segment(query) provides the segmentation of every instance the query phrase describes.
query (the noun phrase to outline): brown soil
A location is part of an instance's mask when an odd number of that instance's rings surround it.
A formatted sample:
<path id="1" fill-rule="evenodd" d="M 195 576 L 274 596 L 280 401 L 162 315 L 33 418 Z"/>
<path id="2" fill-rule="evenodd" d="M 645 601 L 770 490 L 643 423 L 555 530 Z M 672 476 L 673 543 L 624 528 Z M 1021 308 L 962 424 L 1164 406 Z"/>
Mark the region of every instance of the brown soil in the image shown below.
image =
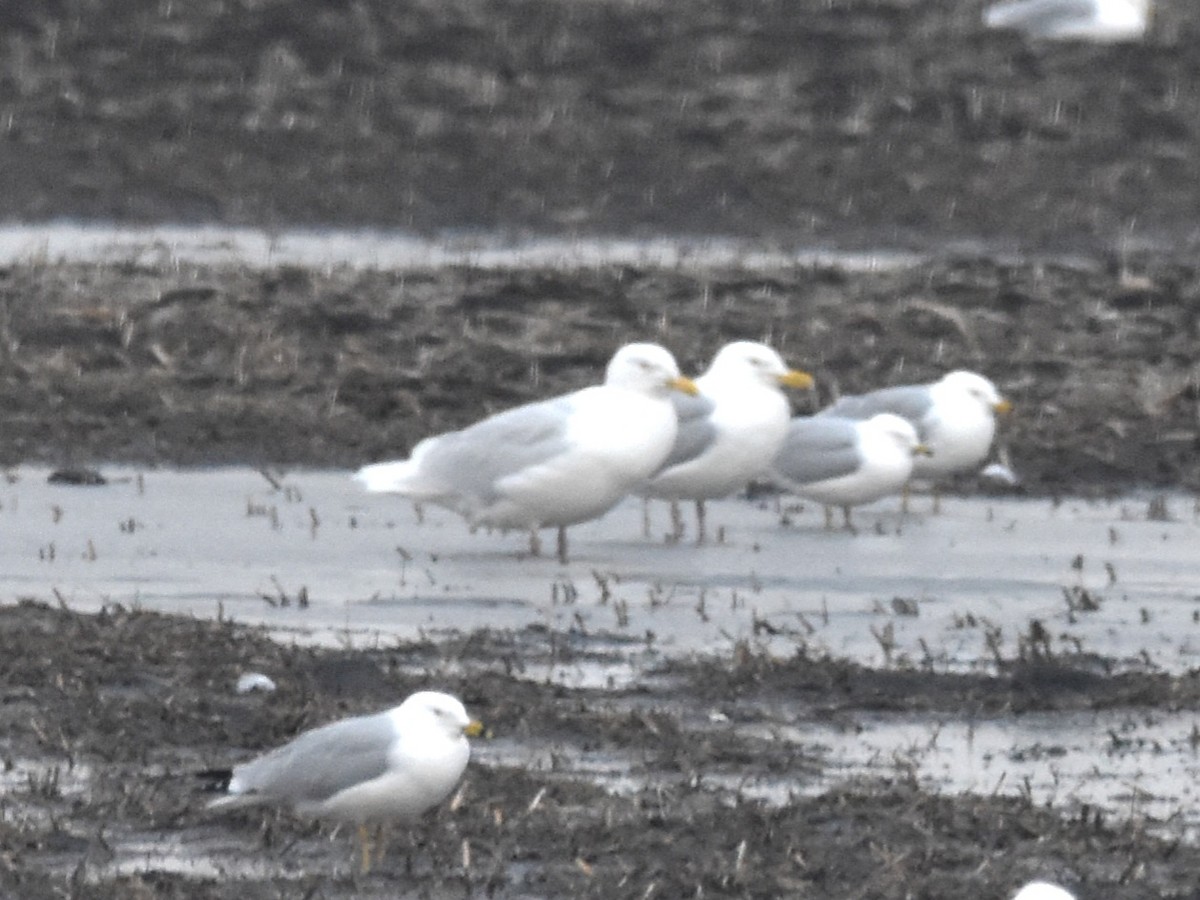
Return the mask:
<path id="1" fill-rule="evenodd" d="M 624 341 L 651 338 L 670 346 L 690 372 L 700 370 L 722 342 L 742 337 L 766 339 L 818 377 L 816 394 L 796 397 L 798 410 L 812 409 L 838 392 L 933 378 L 953 367 L 987 372 L 1017 405 L 1000 438 L 1027 490 L 1039 493 L 1110 493 L 1137 487 L 1200 488 L 1200 384 L 1195 363 L 1200 304 L 1200 273 L 1192 266 L 1149 258 L 1138 261 L 1137 281 L 1103 268 L 940 260 L 885 274 L 797 268 L 763 274 L 737 270 L 699 273 L 629 268 L 577 271 L 318 272 L 299 269 L 268 271 L 23 264 L 0 272 L 0 397 L 5 413 L 0 462 L 72 463 L 100 460 L 182 464 L 229 462 L 355 466 L 371 460 L 402 455 L 422 436 L 468 423 L 494 410 L 595 382 L 613 349 Z"/>
<path id="2" fill-rule="evenodd" d="M 656 336 L 695 371 L 729 337 L 766 338 L 820 377 L 820 397 L 970 366 L 994 377 L 1019 406 L 1005 439 L 1028 490 L 1051 492 L 1199 486 L 1196 351 L 1199 278 L 1190 256 L 1200 207 L 1200 94 L 1189 88 L 1200 65 L 1200 20 L 1188 0 L 1159 0 L 1151 41 L 1134 47 L 1038 46 L 980 28 L 980 4 L 945 0 L 851 3 L 816 0 L 637 2 L 513 0 L 309 4 L 287 0 L 144 3 L 63 0 L 5 8 L 0 74 L 0 218 L 364 226 L 545 234 L 708 234 L 761 239 L 778 244 L 935 249 L 935 261 L 900 273 L 685 271 L 315 273 L 22 265 L 0 272 L 0 462 L 112 459 L 175 463 L 242 461 L 346 465 L 403 452 L 422 435 L 469 421 L 492 409 L 591 382 L 617 343 Z M 1095 262 L 1073 267 L 995 262 L 998 248 L 1082 252 Z M 961 260 L 945 256 L 946 243 L 976 248 Z"/>
<path id="3" fill-rule="evenodd" d="M 540 632 L 470 635 L 440 646 L 422 644 L 377 651 L 318 651 L 280 645 L 242 627 L 113 609 L 94 617 L 26 604 L 0 609 L 3 695 L 0 726 L 8 768 L 36 758 L 47 768 L 7 788 L 0 834 L 0 893 L 16 897 L 395 897 L 640 897 L 1002 897 L 1031 877 L 1053 878 L 1080 888 L 1085 898 L 1193 898 L 1200 868 L 1194 851 L 1148 835 L 1139 824 L 1114 824 L 1097 810 L 1039 808 L 1020 798 L 929 795 L 900 765 L 893 779 L 849 782 L 812 798 L 802 793 L 819 768 L 802 746 L 744 737 L 711 717 L 722 710 L 734 721 L 792 726 L 838 718 L 849 726 L 865 711 L 951 709 L 967 715 L 1018 715 L 1026 709 L 1097 709 L 1130 704 L 1200 710 L 1200 681 L 1134 674 L 1107 681 L 1066 660 L 1017 662 L 1002 677 L 911 677 L 807 658 L 779 662 L 745 652 L 723 661 L 680 663 L 647 675 L 649 687 L 596 691 L 538 685 L 507 675 L 515 660 L 605 653 L 582 637 Z M 355 874 L 351 837 L 273 812 L 207 815 L 198 771 L 236 761 L 311 725 L 350 713 L 377 709 L 430 682 L 429 672 L 449 661 L 461 673 L 437 678 L 493 726 L 489 740 L 553 747 L 560 762 L 548 769 L 473 764 L 460 799 L 393 837 L 392 851 L 369 876 Z M 630 775 L 648 787 L 625 794 L 607 794 L 571 768 L 573 752 L 635 757 Z M 797 794 L 783 806 L 756 801 L 716 780 L 730 774 L 777 781 Z M 174 874 L 162 866 L 169 847 L 185 858 L 212 858 L 221 876 Z M 247 670 L 268 672 L 281 686 L 277 694 L 236 695 L 231 684 Z M 111 863 L 132 859 L 148 871 L 116 875 Z M 86 769 L 83 789 L 72 779 Z"/>
<path id="4" fill-rule="evenodd" d="M 454 0 L 303 2 L 292 0 L 196 0 L 186 3 L 55 0 L 36 4 L 5 4 L 0 72 L 0 220 L 69 216 L 130 221 L 215 221 L 261 225 L 382 225 L 425 231 L 459 229 L 744 235 L 808 243 L 937 246 L 948 239 L 997 241 L 1033 249 L 1105 250 L 1130 237 L 1176 248 L 1193 247 L 1200 199 L 1200 94 L 1192 88 L 1200 62 L 1199 20 L 1192 0 L 1158 0 L 1153 39 L 1141 46 L 1028 47 L 1015 35 L 984 32 L 979 23 L 983 0 L 762 0 L 749 6 L 728 0 Z"/>

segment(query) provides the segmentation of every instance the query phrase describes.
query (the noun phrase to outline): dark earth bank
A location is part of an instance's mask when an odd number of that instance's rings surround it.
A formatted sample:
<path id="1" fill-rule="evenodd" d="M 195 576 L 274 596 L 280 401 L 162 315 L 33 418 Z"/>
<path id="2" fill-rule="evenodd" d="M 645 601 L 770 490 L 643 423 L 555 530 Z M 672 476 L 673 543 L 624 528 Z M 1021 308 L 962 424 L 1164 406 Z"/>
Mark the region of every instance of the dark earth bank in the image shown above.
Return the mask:
<path id="1" fill-rule="evenodd" d="M 32 260 L 0 271 L 0 463 L 83 464 L 94 461 L 177 464 L 247 463 L 349 467 L 406 454 L 417 440 L 504 408 L 597 382 L 612 351 L 627 340 L 658 340 L 672 349 L 690 374 L 702 370 L 721 343 L 739 338 L 764 339 L 818 378 L 815 392 L 794 396 L 797 412 L 811 411 L 841 392 L 936 378 L 953 367 L 973 368 L 992 377 L 1017 408 L 1001 425 L 999 449 L 1032 493 L 1102 495 L 1141 488 L 1192 490 L 1200 487 L 1200 381 L 1195 351 L 1200 334 L 1200 274 L 1194 264 L 1137 256 L 1107 264 L 1013 263 L 947 258 L 884 271 L 849 271 L 833 266 L 793 266 L 771 271 L 617 267 L 504 271 L 457 268 L 404 272 L 220 269 L 174 264 L 44 265 Z"/>
<path id="2" fill-rule="evenodd" d="M 222 222 L 273 227 L 371 225 L 430 232 L 457 230 L 749 236 L 839 246 L 934 246 L 962 239 L 1041 250 L 1103 250 L 1131 240 L 1180 249 L 1196 246 L 1200 188 L 1200 12 L 1192 0 L 1159 0 L 1149 41 L 1128 46 L 1030 46 L 1014 34 L 987 32 L 980 26 L 984 0 L 417 0 L 131 0 L 50 0 L 2 5 L 0 20 L 0 220 L 86 219 L 131 222 Z"/>
<path id="3" fill-rule="evenodd" d="M 910 679 L 822 659 L 769 660 L 743 648 L 724 661 L 677 662 L 645 676 L 652 687 L 597 691 L 531 683 L 512 676 L 523 659 L 606 653 L 580 634 L 480 633 L 446 641 L 353 652 L 289 647 L 243 627 L 111 608 L 96 616 L 27 603 L 0 609 L 0 718 L 5 790 L 0 823 L 0 896 L 39 898 L 520 897 L 604 897 L 1006 898 L 1025 880 L 1050 877 L 1079 889 L 1082 897 L 1120 900 L 1196 897 L 1200 860 L 1193 849 L 1152 835 L 1143 821 L 1115 822 L 1092 808 L 1042 809 L 1022 797 L 930 796 L 899 761 L 893 778 L 845 783 L 812 798 L 801 793 L 819 772 L 818 756 L 785 741 L 740 736 L 728 722 L 799 726 L 836 716 L 853 729 L 855 716 L 873 710 L 945 708 L 1014 719 L 1027 710 L 1200 708 L 1200 680 L 1135 674 L 1102 680 L 1068 657 L 1011 659 L 1001 677 L 924 677 L 915 692 Z M 457 693 L 491 726 L 489 736 L 476 741 L 476 757 L 488 756 L 488 744 L 551 752 L 552 764 L 533 767 L 473 761 L 459 795 L 410 830 L 397 829 L 383 862 L 367 875 L 356 873 L 352 837 L 279 813 L 250 811 L 220 817 L 204 812 L 196 771 L 229 764 L 330 718 L 389 706 L 412 690 L 431 685 Z M 571 766 L 580 754 L 629 756 L 632 790 L 609 794 Z M 729 772 L 782 784 L 787 802 L 766 804 L 716 780 Z M 275 694 L 235 694 L 232 683 L 245 671 L 267 672 L 281 686 Z M 208 874 L 177 870 L 180 859 L 213 863 Z"/>

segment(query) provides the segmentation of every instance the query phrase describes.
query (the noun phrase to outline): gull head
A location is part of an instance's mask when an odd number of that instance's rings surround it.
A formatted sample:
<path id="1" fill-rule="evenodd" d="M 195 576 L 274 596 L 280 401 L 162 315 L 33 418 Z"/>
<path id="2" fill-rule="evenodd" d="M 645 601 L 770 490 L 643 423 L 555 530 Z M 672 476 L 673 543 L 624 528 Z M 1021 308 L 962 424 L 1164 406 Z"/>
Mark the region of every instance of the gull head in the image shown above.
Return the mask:
<path id="1" fill-rule="evenodd" d="M 872 417 L 863 424 L 879 433 L 886 439 L 893 441 L 898 448 L 914 456 L 921 455 L 931 455 L 929 449 L 920 442 L 915 426 L 907 419 L 892 413 L 881 413 Z"/>
<path id="2" fill-rule="evenodd" d="M 995 385 L 987 378 L 976 373 L 964 370 L 958 370 L 945 375 L 937 384 L 948 389 L 970 397 L 995 413 L 1009 413 L 1012 408 L 1011 402 L 1001 396 Z"/>
<path id="3" fill-rule="evenodd" d="M 473 737 L 482 733 L 483 727 L 479 721 L 471 719 L 461 702 L 451 695 L 434 691 L 420 691 L 409 696 L 395 712 L 401 728 L 410 724 L 432 729 L 443 734 L 447 739 L 454 740 L 466 735 Z"/>
<path id="4" fill-rule="evenodd" d="M 718 378 L 744 378 L 772 386 L 806 389 L 813 387 L 814 381 L 809 373 L 788 368 L 781 356 L 772 348 L 762 343 L 749 341 L 738 341 L 726 345 L 719 350 L 704 377 Z"/>
<path id="5" fill-rule="evenodd" d="M 669 351 L 659 345 L 650 343 L 632 343 L 622 347 L 614 354 L 606 369 L 605 384 L 653 395 L 666 395 L 671 389 L 694 395 L 698 393 L 698 389 L 693 381 L 681 376 L 676 360 Z"/>

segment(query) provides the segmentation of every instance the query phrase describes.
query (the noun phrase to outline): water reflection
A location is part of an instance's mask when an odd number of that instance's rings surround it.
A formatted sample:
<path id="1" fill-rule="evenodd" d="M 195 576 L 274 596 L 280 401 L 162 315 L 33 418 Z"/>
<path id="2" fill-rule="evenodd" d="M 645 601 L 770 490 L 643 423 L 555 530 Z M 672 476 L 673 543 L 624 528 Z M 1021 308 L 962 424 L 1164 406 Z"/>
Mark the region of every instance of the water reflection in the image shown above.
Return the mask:
<path id="1" fill-rule="evenodd" d="M 621 266 L 680 268 L 738 267 L 755 271 L 797 266 L 829 266 L 851 271 L 903 268 L 918 263 L 923 256 L 901 251 L 845 252 L 814 248 L 785 248 L 729 239 L 679 236 L 638 239 L 566 237 L 536 237 L 513 240 L 490 234 L 450 234 L 428 238 L 397 232 L 366 230 L 291 230 L 272 232 L 247 228 L 165 226 L 137 228 L 87 223 L 60 222 L 47 224 L 0 226 L 0 264 L 33 263 L 129 263 L 158 266 L 190 265 L 245 265 L 257 268 L 290 265 L 325 269 L 341 267 L 394 270 L 464 266 L 498 270 L 547 267 L 563 269 Z"/>

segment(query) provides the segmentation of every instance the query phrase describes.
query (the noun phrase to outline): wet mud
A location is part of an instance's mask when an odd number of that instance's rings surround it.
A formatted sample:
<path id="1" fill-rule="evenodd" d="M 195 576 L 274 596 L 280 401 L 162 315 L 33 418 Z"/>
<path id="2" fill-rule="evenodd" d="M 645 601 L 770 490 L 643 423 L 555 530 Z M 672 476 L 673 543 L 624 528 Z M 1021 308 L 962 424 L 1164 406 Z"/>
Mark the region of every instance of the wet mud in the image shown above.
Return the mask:
<path id="1" fill-rule="evenodd" d="M 805 657 L 774 661 L 746 650 L 721 660 L 676 661 L 648 673 L 644 684 L 617 690 L 564 689 L 510 675 L 513 658 L 603 652 L 580 637 L 532 629 L 350 652 L 285 646 L 243 626 L 114 609 L 87 616 L 28 602 L 0 610 L 3 657 L 4 815 L 0 822 L 0 887 L 7 896 L 40 897 L 728 896 L 751 897 L 1002 897 L 1028 878 L 1050 877 L 1079 888 L 1083 897 L 1139 898 L 1192 897 L 1200 871 L 1193 849 L 1147 829 L 1146 823 L 1093 808 L 1051 809 L 1017 796 L 942 796 L 927 792 L 899 758 L 891 777 L 852 779 L 812 797 L 804 785 L 818 776 L 820 748 L 771 736 L 772 731 L 839 719 L 847 729 L 871 710 L 941 708 L 1016 716 L 1029 709 L 1200 708 L 1200 685 L 1194 676 L 1127 675 L 1116 681 L 1094 678 L 1068 660 L 1018 659 L 999 677 L 903 677 Z M 409 691 L 432 684 L 456 692 L 491 726 L 455 799 L 410 829 L 395 828 L 384 861 L 369 874 L 358 873 L 352 835 L 269 811 L 212 816 L 197 771 L 230 763 L 333 717 L 384 707 Z M 599 787 L 581 759 L 632 758 L 621 791 Z M 248 670 L 268 673 L 280 686 L 274 694 L 235 694 L 235 678 Z M 752 785 L 768 778 L 780 787 L 775 802 L 753 796 Z"/>
<path id="2" fill-rule="evenodd" d="M 1111 495 L 1134 488 L 1196 489 L 1200 484 L 1200 373 L 1195 366 L 1200 278 L 1195 266 L 1148 255 L 1131 270 L 1091 265 L 940 259 L 875 273 L 831 267 L 796 267 L 775 271 L 615 267 L 505 271 L 464 268 L 405 271 L 223 269 L 175 264 L 48 265 L 32 261 L 0 270 L 0 397 L 5 407 L 0 462 L 69 465 L 93 460 L 192 465 L 235 463 L 351 466 L 406 454 L 417 440 L 501 409 L 596 382 L 614 348 L 629 340 L 658 340 L 673 350 L 687 371 L 700 372 L 720 345 L 736 338 L 764 339 L 817 377 L 817 390 L 793 397 L 797 412 L 811 411 L 839 394 L 890 384 L 933 380 L 954 367 L 989 374 L 1017 408 L 1000 428 L 999 452 L 1022 479 L 1021 490 L 1038 495 Z"/>
<path id="3" fill-rule="evenodd" d="M 1195 212 L 1200 206 L 1200 95 L 1195 88 L 1200 26 L 1191 0 L 1159 0 L 1149 41 L 1134 46 L 1037 46 L 981 28 L 982 0 L 771 0 L 748 7 L 723 0 L 612 2 L 428 0 L 400 5 L 381 0 L 338 3 L 209 0 L 169 4 L 60 1 L 5 9 L 0 124 L 0 218 L 237 223 L 269 227 L 370 225 L 432 233 L 451 228 L 494 232 L 736 235 L 807 244 L 931 247 L 954 241 L 1002 242 L 1032 250 L 1110 250 L 1131 239 L 1187 250 L 1195 245 Z"/>

